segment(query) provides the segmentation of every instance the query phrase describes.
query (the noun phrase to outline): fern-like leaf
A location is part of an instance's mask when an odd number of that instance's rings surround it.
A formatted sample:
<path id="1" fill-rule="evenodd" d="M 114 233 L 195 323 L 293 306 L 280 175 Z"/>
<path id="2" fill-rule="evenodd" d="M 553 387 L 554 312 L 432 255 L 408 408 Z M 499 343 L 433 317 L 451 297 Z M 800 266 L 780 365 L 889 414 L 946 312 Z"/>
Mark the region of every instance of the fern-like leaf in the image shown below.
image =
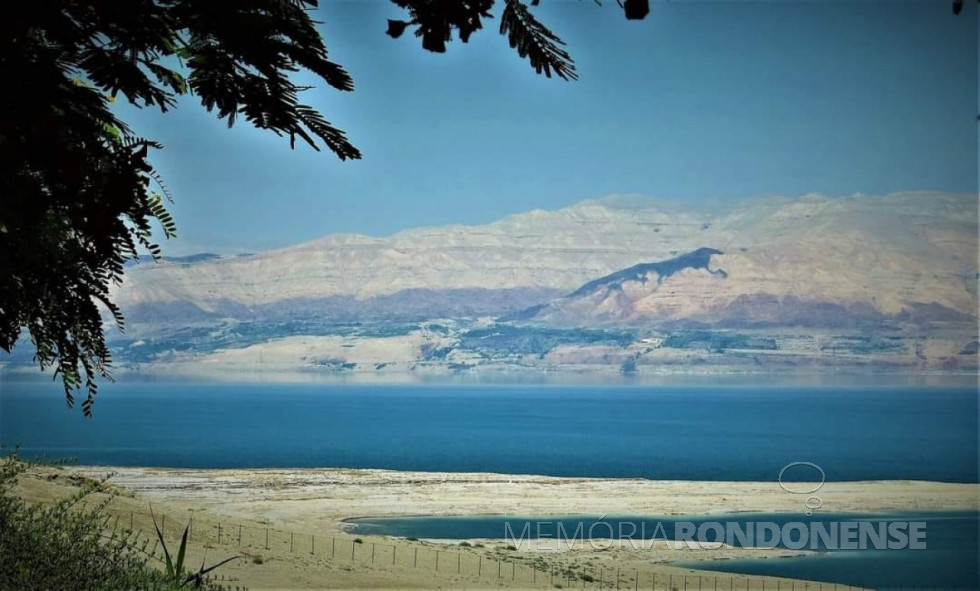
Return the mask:
<path id="1" fill-rule="evenodd" d="M 536 19 L 525 4 L 519 0 L 506 0 L 500 23 L 500 33 L 508 36 L 510 46 L 515 49 L 522 58 L 526 58 L 538 74 L 543 74 L 550 78 L 552 73 L 565 80 L 577 80 L 578 78 L 574 63 L 569 53 L 563 49 L 564 43 L 561 39 Z"/>

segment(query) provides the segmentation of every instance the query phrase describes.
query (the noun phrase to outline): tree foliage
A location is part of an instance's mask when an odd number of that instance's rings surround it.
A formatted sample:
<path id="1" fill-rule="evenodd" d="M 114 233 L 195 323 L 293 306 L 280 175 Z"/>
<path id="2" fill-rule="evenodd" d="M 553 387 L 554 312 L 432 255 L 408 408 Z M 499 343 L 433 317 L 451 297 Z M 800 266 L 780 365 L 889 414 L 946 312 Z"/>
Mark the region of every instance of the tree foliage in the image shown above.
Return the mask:
<path id="1" fill-rule="evenodd" d="M 344 161 L 362 156 L 345 135 L 314 108 L 300 101 L 301 90 L 290 76 L 303 69 L 338 91 L 353 91 L 352 77 L 330 58 L 308 10 L 317 6 L 315 0 L 254 0 L 231 3 L 200 0 L 40 1 L 10 4 L 0 25 L 0 76 L 9 90 L 0 97 L 0 253 L 0 348 L 10 352 L 26 327 L 41 370 L 53 366 L 62 380 L 69 407 L 77 389 L 84 389 L 83 415 L 90 416 L 100 378 L 110 379 L 111 354 L 106 344 L 100 305 L 109 311 L 120 329 L 124 327 L 123 314 L 111 301 L 111 288 L 122 281 L 125 262 L 145 251 L 158 258 L 161 248 L 151 239 L 153 223 L 159 223 L 166 238 L 175 236 L 176 226 L 165 205 L 171 196 L 150 163 L 150 150 L 162 148 L 157 142 L 137 137 L 110 109 L 117 96 L 136 106 L 171 110 L 178 95 L 191 94 L 230 126 L 240 119 L 319 150 L 322 145 Z M 463 0 L 457 3 L 428 0 L 394 0 L 412 16 L 409 22 L 388 27 L 393 36 L 413 23 L 427 50 L 442 51 L 454 28 L 465 42 L 487 17 L 494 0 Z M 574 79 L 574 67 L 559 38 L 538 22 L 519 0 L 506 0 L 500 30 L 537 71 Z"/>
<path id="2" fill-rule="evenodd" d="M 110 354 L 105 341 L 99 304 L 105 305 L 121 328 L 124 317 L 110 299 L 110 286 L 122 280 L 124 263 L 142 250 L 158 257 L 160 248 L 151 241 L 152 222 L 158 222 L 166 238 L 174 235 L 176 227 L 164 204 L 170 195 L 149 162 L 150 150 L 162 147 L 155 142 L 136 137 L 111 111 L 111 102 L 120 96 L 138 107 L 173 108 L 177 95 L 189 93 L 231 126 L 240 117 L 259 128 L 300 140 L 318 150 L 321 143 L 342 159 L 360 158 L 360 153 L 336 127 L 299 99 L 300 89 L 289 77 L 302 68 L 314 73 L 328 85 L 344 92 L 354 89 L 346 70 L 328 59 L 326 47 L 306 9 L 314 3 L 273 0 L 227 3 L 204 0 L 141 0 L 86 2 L 40 0 L 9 5 L 0 24 L 0 76 L 7 89 L 0 100 L 0 254 L 0 347 L 10 352 L 25 327 L 36 350 L 35 358 L 42 369 L 53 366 L 62 379 L 68 405 L 73 404 L 75 389 L 84 388 L 83 414 L 90 415 L 99 377 L 109 378 Z"/>
<path id="3" fill-rule="evenodd" d="M 90 415 L 100 378 L 110 379 L 111 356 L 105 340 L 101 304 L 122 329 L 123 314 L 111 301 L 112 286 L 121 282 L 125 262 L 144 250 L 158 258 L 161 249 L 152 241 L 152 224 L 159 224 L 165 237 L 172 237 L 177 229 L 166 207 L 170 194 L 150 163 L 150 152 L 163 146 L 137 136 L 111 112 L 111 104 L 120 96 L 136 107 L 173 108 L 179 95 L 189 94 L 230 126 L 240 119 L 318 150 L 324 147 L 343 160 L 362 157 L 343 132 L 299 98 L 303 89 L 291 77 L 306 70 L 337 91 L 353 91 L 353 81 L 344 68 L 331 60 L 309 11 L 317 6 L 316 0 L 249 0 L 241 3 L 206 0 L 36 0 L 9 3 L 0 22 L 0 77 L 6 88 L 0 96 L 0 346 L 9 353 L 26 328 L 41 370 L 53 366 L 62 379 L 67 403 L 72 406 L 76 389 L 84 388 L 83 414 Z M 537 73 L 574 81 L 579 75 L 562 39 L 534 16 L 535 0 L 391 0 L 408 18 L 388 20 L 387 34 L 396 39 L 411 28 L 425 50 L 442 53 L 455 34 L 466 43 L 500 5 L 499 31 Z M 617 0 L 627 19 L 644 19 L 649 12 L 649 0 Z M 953 13 L 961 12 L 964 0 L 953 0 Z"/>
<path id="4" fill-rule="evenodd" d="M 394 38 L 400 37 L 409 26 L 415 26 L 415 35 L 421 38 L 423 48 L 435 52 L 441 53 L 446 51 L 446 43 L 451 41 L 454 28 L 462 42 L 468 42 L 472 34 L 483 27 L 483 20 L 493 18 L 490 11 L 495 4 L 495 0 L 460 0 L 456 2 L 441 2 L 430 0 L 391 0 L 409 13 L 410 20 L 389 20 L 387 34 Z M 526 58 L 535 71 L 550 78 L 552 73 L 566 80 L 576 80 L 577 76 L 572 58 L 563 48 L 564 42 L 554 33 L 535 18 L 528 5 L 520 0 L 502 0 L 503 8 L 500 15 L 500 34 L 507 36 L 510 46 L 515 49 L 522 58 Z M 535 6 L 539 2 L 535 0 L 531 3 Z"/>

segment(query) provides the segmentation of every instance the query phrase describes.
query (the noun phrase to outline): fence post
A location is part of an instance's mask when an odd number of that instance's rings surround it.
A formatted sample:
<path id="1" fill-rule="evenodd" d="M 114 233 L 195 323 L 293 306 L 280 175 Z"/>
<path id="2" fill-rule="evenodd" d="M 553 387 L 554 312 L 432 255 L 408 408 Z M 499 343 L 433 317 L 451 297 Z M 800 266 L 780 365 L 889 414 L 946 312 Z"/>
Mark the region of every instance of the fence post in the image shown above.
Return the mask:
<path id="1" fill-rule="evenodd" d="M 315 534 L 311 534 L 311 555 L 315 555 Z"/>
<path id="2" fill-rule="evenodd" d="M 355 555 L 356 541 L 353 541 L 352 539 L 352 547 L 351 560 L 354 561 L 355 559 Z"/>
<path id="3" fill-rule="evenodd" d="M 482 556 L 481 554 L 478 558 L 478 578 L 480 578 L 482 574 Z"/>
<path id="4" fill-rule="evenodd" d="M 638 587 L 639 579 L 638 569 L 636 569 L 635 572 L 634 583 L 635 581 L 634 587 L 634 591 L 638 591 Z"/>
<path id="5" fill-rule="evenodd" d="M 332 539 L 331 554 L 331 558 L 335 557 L 336 544 L 336 540 L 333 536 Z"/>
<path id="6" fill-rule="evenodd" d="M 290 534 L 290 552 L 292 553 L 294 548 L 293 543 L 294 535 L 291 531 Z M 220 526 L 219 528 L 219 536 L 220 534 Z"/>
<path id="7" fill-rule="evenodd" d="M 551 564 L 550 581 L 550 583 L 553 587 L 554 583 L 554 564 Z"/>
<path id="8" fill-rule="evenodd" d="M 132 532 L 134 525 L 134 511 L 131 511 L 130 520 L 130 529 Z"/>
<path id="9" fill-rule="evenodd" d="M 220 522 L 219 522 L 217 526 L 218 534 L 218 542 L 220 545 L 221 541 L 221 536 L 222 530 Z"/>
<path id="10" fill-rule="evenodd" d="M 192 530 L 193 522 L 193 518 L 191 517 L 189 518 L 188 529 L 188 539 L 192 541 L 192 534 L 193 528 Z"/>
<path id="11" fill-rule="evenodd" d="M 266 538 L 265 549 L 268 550 L 269 548 L 269 528 L 266 528 Z"/>
<path id="12" fill-rule="evenodd" d="M 242 526 L 240 523 L 239 527 L 238 536 L 238 545 L 241 546 L 242 532 Z"/>
<path id="13" fill-rule="evenodd" d="M 416 547 L 415 546 L 414 550 L 413 567 L 416 567 L 417 569 L 417 562 L 418 548 Z"/>
<path id="14" fill-rule="evenodd" d="M 371 559 L 372 565 L 375 561 L 375 557 L 376 543 L 372 541 L 372 550 Z"/>
<path id="15" fill-rule="evenodd" d="M 438 571 L 439 561 L 439 550 L 436 550 L 435 559 L 435 570 Z"/>
<path id="16" fill-rule="evenodd" d="M 396 560 L 396 556 L 397 546 L 392 546 L 393 551 L 392 562 L 392 566 L 395 566 Z"/>
<path id="17" fill-rule="evenodd" d="M 512 562 L 512 580 L 515 580 L 516 578 L 516 562 Z"/>
<path id="18" fill-rule="evenodd" d="M 617 567 L 616 576 L 616 589 L 620 589 L 620 569 L 621 568 Z"/>
<path id="19" fill-rule="evenodd" d="M 162 517 L 161 530 L 164 536 L 165 536 L 166 532 L 165 529 L 165 514 L 163 514 Z"/>
<path id="20" fill-rule="evenodd" d="M 599 586 L 600 588 L 603 587 L 604 571 L 604 567 L 600 567 L 600 571 Z"/>
<path id="21" fill-rule="evenodd" d="M 461 573 L 460 572 L 461 566 L 461 554 L 457 554 L 457 574 Z"/>
<path id="22" fill-rule="evenodd" d="M 497 560 L 498 564 L 498 569 L 497 578 L 500 579 L 501 575 L 501 562 L 498 558 Z"/>

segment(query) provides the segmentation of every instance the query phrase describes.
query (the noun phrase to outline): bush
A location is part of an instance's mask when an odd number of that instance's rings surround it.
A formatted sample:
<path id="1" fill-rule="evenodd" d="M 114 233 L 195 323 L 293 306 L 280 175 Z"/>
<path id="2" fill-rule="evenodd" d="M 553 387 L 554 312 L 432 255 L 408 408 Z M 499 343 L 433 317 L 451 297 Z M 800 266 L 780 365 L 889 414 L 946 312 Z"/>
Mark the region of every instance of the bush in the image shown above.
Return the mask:
<path id="1" fill-rule="evenodd" d="M 14 495 L 11 489 L 18 479 L 30 466 L 13 453 L 0 458 L 0 584 L 0 589 L 136 589 L 158 590 L 173 589 L 175 578 L 148 565 L 147 540 L 139 540 L 132 531 L 109 527 L 110 517 L 105 514 L 105 508 L 115 495 L 102 481 L 83 480 L 78 491 L 66 499 L 47 506 L 36 503 L 29 503 Z M 93 509 L 82 508 L 81 504 L 95 492 L 110 493 L 96 503 Z M 202 576 L 194 581 L 200 589 L 219 589 Z"/>
<path id="2" fill-rule="evenodd" d="M 101 488 L 101 483 L 84 483 L 77 493 L 66 499 L 49 506 L 27 503 L 12 493 L 11 489 L 19 475 L 29 467 L 13 453 L 0 459 L 0 533 L 0 589 L 164 589 L 168 587 L 163 573 L 147 566 L 148 555 L 145 551 L 145 542 L 140 545 L 130 531 L 105 533 L 103 510 L 107 501 L 100 502 L 93 510 L 78 507 L 84 499 Z"/>
<path id="3" fill-rule="evenodd" d="M 359 538 L 356 538 L 354 541 L 354 543 L 359 544 L 363 544 L 363 540 Z"/>
<path id="4" fill-rule="evenodd" d="M 463 542 L 459 542 L 458 546 L 463 547 L 472 547 L 472 544 L 467 541 L 461 541 Z"/>

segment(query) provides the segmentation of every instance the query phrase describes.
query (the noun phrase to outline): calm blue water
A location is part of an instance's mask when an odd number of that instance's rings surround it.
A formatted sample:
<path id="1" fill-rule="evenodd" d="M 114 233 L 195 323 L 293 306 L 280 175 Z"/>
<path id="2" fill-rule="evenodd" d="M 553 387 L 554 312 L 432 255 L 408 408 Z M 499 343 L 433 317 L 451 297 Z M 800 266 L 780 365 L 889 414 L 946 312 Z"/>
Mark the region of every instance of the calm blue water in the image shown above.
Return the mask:
<path id="1" fill-rule="evenodd" d="M 246 385 L 124 382 L 103 387 L 92 419 L 83 419 L 78 409 L 67 410 L 57 383 L 3 381 L 0 375 L 0 444 L 21 446 L 23 455 L 74 456 L 83 464 L 216 468 L 225 467 L 351 467 L 433 471 L 472 471 L 665 479 L 775 481 L 782 467 L 793 462 L 816 462 L 829 480 L 908 479 L 978 482 L 978 399 L 976 387 L 748 387 L 691 386 L 687 387 L 437 386 Z M 698 564 L 703 568 L 879 586 L 976 587 L 977 516 L 929 517 L 928 551 L 835 552 L 810 558 Z M 793 469 L 786 480 L 815 478 L 810 469 Z M 467 530 L 458 537 L 477 537 L 473 523 L 453 522 Z"/>
<path id="2" fill-rule="evenodd" d="M 82 419 L 79 409 L 67 410 L 57 384 L 46 382 L 17 383 L 0 381 L 0 443 L 21 446 L 23 455 L 76 456 L 80 463 L 182 467 L 355 467 L 434 471 L 475 471 L 664 479 L 774 481 L 783 465 L 802 460 L 822 466 L 829 480 L 900 479 L 978 482 L 978 404 L 976 388 L 840 387 L 831 388 L 767 387 L 585 387 L 497 386 L 479 387 L 195 384 L 126 382 L 103 386 L 92 419 Z"/>
<path id="3" fill-rule="evenodd" d="M 771 560 L 708 561 L 686 564 L 693 567 L 709 570 L 797 578 L 884 589 L 922 588 L 927 589 L 980 589 L 980 545 L 977 540 L 980 529 L 980 515 L 961 514 L 933 515 L 920 519 L 921 515 L 909 515 L 889 516 L 890 520 L 918 519 L 926 521 L 926 550 L 837 551 L 818 556 Z"/>
<path id="4" fill-rule="evenodd" d="M 444 539 L 467 539 L 476 538 L 507 539 L 520 538 L 526 522 L 530 522 L 527 537 L 535 538 L 540 531 L 546 547 L 553 547 L 558 534 L 558 521 L 563 523 L 564 538 L 571 537 L 581 523 L 584 539 L 591 530 L 595 539 L 630 536 L 634 539 L 674 539 L 674 523 L 685 520 L 698 525 L 707 521 L 736 522 L 744 529 L 746 521 L 771 522 L 781 526 L 789 522 L 824 523 L 828 530 L 830 521 L 924 521 L 926 536 L 924 550 L 896 550 L 832 551 L 820 555 L 795 558 L 681 562 L 677 564 L 708 570 L 787 577 L 874 588 L 909 588 L 974 589 L 980 587 L 978 564 L 980 515 L 967 512 L 857 515 L 818 513 L 809 519 L 800 514 L 746 514 L 702 516 L 639 517 L 619 516 L 530 517 L 504 516 L 387 518 L 353 520 L 353 531 L 365 534 Z"/>

